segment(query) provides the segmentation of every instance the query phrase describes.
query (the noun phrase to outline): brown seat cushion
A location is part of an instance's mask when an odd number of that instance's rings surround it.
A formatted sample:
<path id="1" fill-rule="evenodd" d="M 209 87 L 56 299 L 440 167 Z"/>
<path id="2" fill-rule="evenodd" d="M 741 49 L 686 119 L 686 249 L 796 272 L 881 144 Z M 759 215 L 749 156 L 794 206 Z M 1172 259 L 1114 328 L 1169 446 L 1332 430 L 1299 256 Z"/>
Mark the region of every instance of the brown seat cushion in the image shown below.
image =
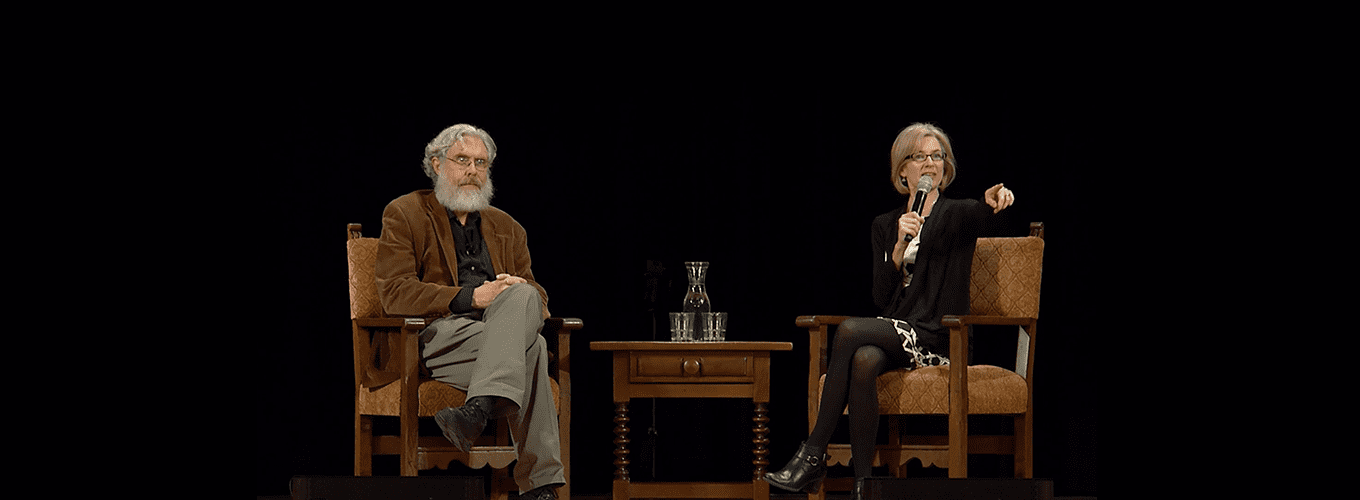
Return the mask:
<path id="1" fill-rule="evenodd" d="M 932 366 L 914 370 L 894 370 L 879 376 L 877 390 L 881 414 L 935 414 L 944 415 L 949 413 L 949 366 Z M 969 414 L 1019 414 L 1025 412 L 1028 398 L 1028 389 L 1025 379 L 1014 372 L 993 365 L 974 365 L 968 367 Z M 820 383 L 825 385 L 825 374 Z"/>
<path id="2" fill-rule="evenodd" d="M 458 407 L 463 405 L 466 399 L 466 393 L 447 384 L 431 379 L 422 379 L 418 389 L 419 397 L 418 416 L 424 417 L 433 415 L 445 407 Z M 362 390 L 356 403 L 361 414 L 371 415 L 399 416 L 397 403 L 398 383 L 391 383 L 374 391 Z M 560 412 L 561 402 L 560 387 L 556 379 L 550 379 L 556 411 Z"/>

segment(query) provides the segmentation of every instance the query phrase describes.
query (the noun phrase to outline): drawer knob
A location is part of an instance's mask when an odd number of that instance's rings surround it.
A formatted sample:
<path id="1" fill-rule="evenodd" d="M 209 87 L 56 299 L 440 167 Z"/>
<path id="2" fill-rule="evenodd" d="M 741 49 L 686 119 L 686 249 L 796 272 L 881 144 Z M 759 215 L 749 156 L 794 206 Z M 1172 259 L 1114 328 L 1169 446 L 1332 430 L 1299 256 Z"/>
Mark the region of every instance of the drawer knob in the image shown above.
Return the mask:
<path id="1" fill-rule="evenodd" d="M 693 375 L 699 373 L 700 364 L 698 360 L 692 359 L 686 359 L 684 362 L 684 371 L 688 374 Z"/>

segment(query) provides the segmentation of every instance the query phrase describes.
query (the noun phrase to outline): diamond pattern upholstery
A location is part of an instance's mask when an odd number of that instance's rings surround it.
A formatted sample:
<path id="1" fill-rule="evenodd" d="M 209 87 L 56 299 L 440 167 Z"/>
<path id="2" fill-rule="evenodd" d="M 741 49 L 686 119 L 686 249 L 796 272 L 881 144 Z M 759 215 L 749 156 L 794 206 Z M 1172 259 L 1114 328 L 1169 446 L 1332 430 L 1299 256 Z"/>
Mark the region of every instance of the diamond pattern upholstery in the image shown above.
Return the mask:
<path id="1" fill-rule="evenodd" d="M 419 394 L 417 415 L 421 417 L 431 417 L 441 409 L 448 407 L 458 407 L 463 405 L 466 399 L 466 393 L 447 384 L 431 379 L 422 379 L 418 387 Z M 399 416 L 400 388 L 394 384 L 388 384 L 373 390 L 364 390 L 355 402 L 359 412 L 366 415 Z M 561 411 L 560 384 L 554 379 L 550 383 L 553 392 L 556 410 Z"/>
<path id="2" fill-rule="evenodd" d="M 895 370 L 878 377 L 877 386 L 880 414 L 939 415 L 949 415 L 949 366 L 932 366 L 914 370 Z M 1028 395 L 1028 388 L 1025 380 L 1013 371 L 990 365 L 969 365 L 969 413 L 974 414 L 1020 414 L 1025 412 Z M 822 374 L 820 383 L 824 385 L 826 376 Z"/>
<path id="3" fill-rule="evenodd" d="M 970 314 L 1018 317 L 1038 317 L 1040 287 L 1042 279 L 1042 260 L 1044 240 L 1038 237 L 1017 238 L 979 238 L 974 255 L 970 286 Z"/>
<path id="4" fill-rule="evenodd" d="M 446 468 L 451 459 L 461 462 L 474 469 L 488 465 L 501 470 L 491 478 L 492 498 L 504 500 L 515 484 L 503 470 L 517 457 L 503 426 L 498 425 L 494 443 L 478 442 L 471 452 L 459 452 L 441 436 L 429 438 L 418 436 L 417 418 L 434 416 L 442 408 L 463 406 L 467 396 L 465 392 L 449 385 L 422 376 L 417 335 L 426 323 L 421 319 L 388 318 L 381 307 L 375 277 L 378 239 L 361 237 L 359 224 L 350 224 L 347 245 L 349 291 L 355 362 L 355 475 L 372 475 L 371 456 L 377 454 L 400 454 L 402 476 L 416 476 L 419 469 Z M 570 416 L 569 333 L 582 327 L 580 320 L 573 318 L 550 318 L 544 326 L 543 335 L 555 349 L 550 352 L 550 383 L 558 416 L 562 463 L 570 484 Z M 371 416 L 396 416 L 401 420 L 401 434 L 394 436 L 374 436 L 370 420 Z M 557 489 L 559 498 L 570 499 L 569 484 Z M 403 359 L 408 351 L 417 359 Z"/>
<path id="5" fill-rule="evenodd" d="M 347 241 L 347 254 L 349 277 L 349 286 L 351 319 L 384 317 L 377 291 L 375 276 L 375 267 L 378 243 L 377 238 L 352 238 Z"/>
<path id="6" fill-rule="evenodd" d="M 385 317 L 380 304 L 374 274 L 378 242 L 377 238 L 353 238 L 347 240 L 351 319 Z M 422 379 L 418 388 L 419 396 L 418 415 L 422 417 L 432 416 L 442 408 L 462 406 L 466 398 L 465 392 L 431 379 Z M 358 392 L 356 404 L 362 414 L 394 416 L 399 415 L 400 388 L 389 383 Z M 549 380 L 554 394 L 555 406 L 560 410 L 560 386 L 557 380 Z"/>
<path id="7" fill-rule="evenodd" d="M 970 314 L 961 316 L 945 316 L 943 323 L 950 329 L 951 357 L 955 365 L 926 367 L 915 370 L 892 370 L 876 379 L 880 414 L 890 417 L 889 443 L 877 446 L 874 463 L 888 466 L 895 476 L 905 474 L 907 460 L 920 459 L 924 465 L 948 465 L 950 477 L 967 477 L 967 453 L 1014 454 L 1016 477 L 1032 477 L 1032 406 L 1034 355 L 1039 308 L 1044 246 L 1043 223 L 1032 223 L 1030 236 L 1014 238 L 978 238 L 970 276 Z M 953 372 L 964 365 L 967 358 L 970 325 L 1018 325 L 1022 342 L 1017 342 L 1017 372 L 990 365 L 971 365 L 963 372 Z M 814 426 L 825 377 L 829 334 L 846 316 L 800 316 L 795 323 L 809 330 L 808 431 Z M 932 436 L 898 436 L 896 419 L 909 415 L 948 415 L 950 432 L 946 442 Z M 978 414 L 1008 415 L 1014 418 L 1014 436 L 969 436 L 966 415 Z M 830 444 L 827 450 L 830 464 L 848 464 L 852 451 L 847 444 Z M 825 499 L 826 488 L 809 497 Z"/>

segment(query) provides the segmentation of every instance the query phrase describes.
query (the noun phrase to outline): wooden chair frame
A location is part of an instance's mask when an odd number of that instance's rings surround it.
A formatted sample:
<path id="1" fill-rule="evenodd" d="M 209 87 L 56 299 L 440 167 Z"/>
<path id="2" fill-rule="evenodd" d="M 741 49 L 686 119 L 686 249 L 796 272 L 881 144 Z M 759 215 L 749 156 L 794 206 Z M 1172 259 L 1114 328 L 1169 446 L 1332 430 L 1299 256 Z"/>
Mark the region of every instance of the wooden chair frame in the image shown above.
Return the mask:
<path id="1" fill-rule="evenodd" d="M 968 454 L 1013 454 L 1015 458 L 1015 477 L 1033 478 L 1033 383 L 1038 314 L 1036 281 L 1033 313 L 1025 316 L 977 314 L 944 316 L 942 322 L 950 331 L 950 359 L 958 366 L 967 364 L 969 349 L 969 327 L 973 325 L 1011 325 L 1019 327 L 1028 341 L 1017 342 L 1017 372 L 1023 367 L 1024 385 L 1027 391 L 1023 413 L 1011 414 L 1014 418 L 1014 436 L 970 436 L 967 415 L 981 413 L 970 409 L 969 374 L 975 367 L 962 370 L 948 369 L 947 403 L 940 404 L 948 412 L 923 414 L 948 414 L 948 436 L 902 436 L 898 418 L 890 418 L 887 444 L 877 446 L 874 466 L 888 465 L 895 475 L 904 475 L 906 461 L 916 458 L 924 465 L 947 466 L 950 478 L 967 478 Z M 850 316 L 799 316 L 794 324 L 808 330 L 809 345 L 808 388 L 808 432 L 815 426 L 819 410 L 821 381 L 827 370 L 828 336 L 832 327 L 846 320 Z M 844 444 L 828 445 L 829 464 L 849 465 L 850 447 Z M 808 498 L 825 499 L 827 489 L 849 490 L 850 479 L 828 478 L 821 490 Z M 1044 225 L 1038 222 L 1030 224 L 1030 237 L 1043 238 Z M 895 370 L 880 377 L 888 377 L 907 370 Z M 973 273 L 986 272 L 978 269 L 975 256 Z M 974 290 L 973 303 L 977 302 L 977 290 Z M 1042 260 L 1038 263 L 1042 274 Z M 890 417 L 901 415 L 884 413 Z M 968 450 L 960 454 L 955 450 Z"/>
<path id="2" fill-rule="evenodd" d="M 424 376 L 418 336 L 430 321 L 424 318 L 388 317 L 370 303 L 374 298 L 359 297 L 352 283 L 351 290 L 352 331 L 354 350 L 354 422 L 355 476 L 371 476 L 373 455 L 399 455 L 401 476 L 416 476 L 421 469 L 446 468 L 454 460 L 476 469 L 490 465 L 500 472 L 491 481 L 492 499 L 505 500 L 517 487 L 504 470 L 518 457 L 502 421 L 493 432 L 480 438 L 469 452 L 458 451 L 442 436 L 419 436 L 419 418 L 431 416 L 441 408 L 429 406 L 425 392 L 440 392 L 443 397 L 438 405 L 459 406 L 465 399 L 467 393 Z M 546 319 L 542 334 L 549 345 L 549 374 L 553 381 L 557 406 L 561 457 L 567 484 L 557 490 L 560 499 L 570 499 L 571 475 L 570 454 L 571 376 L 570 335 L 584 326 L 579 318 L 555 318 Z M 350 244 L 351 281 L 371 279 L 373 261 L 362 255 L 356 255 L 355 245 Z M 373 416 L 396 416 L 399 420 L 399 433 L 395 435 L 374 435 Z M 384 404 L 362 404 L 368 411 L 361 407 L 361 398 L 386 390 Z M 348 237 L 351 241 L 363 239 L 360 224 L 348 224 Z"/>

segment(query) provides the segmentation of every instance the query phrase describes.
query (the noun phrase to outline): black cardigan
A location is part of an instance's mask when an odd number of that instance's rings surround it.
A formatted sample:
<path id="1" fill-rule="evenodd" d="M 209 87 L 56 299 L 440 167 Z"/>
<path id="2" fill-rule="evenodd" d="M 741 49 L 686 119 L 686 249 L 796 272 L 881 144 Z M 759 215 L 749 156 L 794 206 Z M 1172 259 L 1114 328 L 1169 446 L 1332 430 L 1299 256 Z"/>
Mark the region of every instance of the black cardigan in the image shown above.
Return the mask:
<path id="1" fill-rule="evenodd" d="M 916 330 L 920 347 L 938 354 L 948 356 L 948 330 L 941 325 L 942 316 L 949 314 L 968 314 L 971 265 L 976 242 L 985 220 L 994 209 L 980 200 L 959 200 L 940 197 L 936 202 L 920 236 L 920 243 L 910 286 L 902 287 L 903 272 L 895 267 L 890 254 L 897 240 L 897 221 L 905 211 L 905 206 L 875 217 L 872 228 L 873 266 L 873 299 L 882 316 L 906 321 Z"/>

